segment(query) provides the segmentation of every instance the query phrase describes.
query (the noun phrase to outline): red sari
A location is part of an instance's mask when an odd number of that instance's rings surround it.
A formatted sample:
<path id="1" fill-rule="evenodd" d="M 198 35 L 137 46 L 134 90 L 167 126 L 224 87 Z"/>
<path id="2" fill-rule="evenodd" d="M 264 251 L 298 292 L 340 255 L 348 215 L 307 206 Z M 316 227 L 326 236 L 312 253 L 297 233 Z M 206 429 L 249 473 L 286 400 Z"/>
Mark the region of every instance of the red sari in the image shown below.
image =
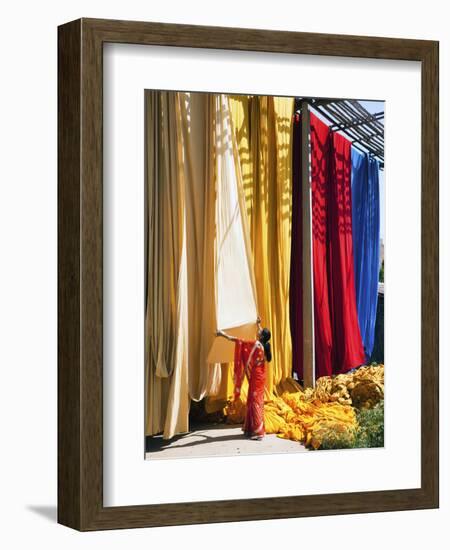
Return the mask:
<path id="1" fill-rule="evenodd" d="M 235 345 L 234 368 L 234 398 L 236 399 L 240 396 L 240 392 L 245 373 L 249 381 L 245 421 L 242 429 L 246 435 L 253 436 L 262 436 L 265 434 L 264 421 L 264 400 L 265 378 L 265 368 L 264 349 L 262 345 L 258 340 L 252 341 L 236 340 Z"/>

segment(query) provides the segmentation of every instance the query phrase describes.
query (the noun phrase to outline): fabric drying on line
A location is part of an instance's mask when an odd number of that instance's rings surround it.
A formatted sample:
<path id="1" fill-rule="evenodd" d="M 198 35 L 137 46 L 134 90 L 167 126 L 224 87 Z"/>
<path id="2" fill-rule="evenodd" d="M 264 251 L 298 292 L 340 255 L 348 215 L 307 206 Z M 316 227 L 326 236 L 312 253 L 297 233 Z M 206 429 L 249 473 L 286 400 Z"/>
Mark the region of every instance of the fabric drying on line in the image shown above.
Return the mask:
<path id="1" fill-rule="evenodd" d="M 373 352 L 378 295 L 378 284 L 380 264 L 380 201 L 379 178 L 379 164 L 377 160 L 352 148 L 352 217 L 356 297 L 359 324 L 363 341 L 366 358 L 368 361 Z"/>
<path id="2" fill-rule="evenodd" d="M 184 196 L 182 180 L 180 141 L 181 137 L 181 116 L 179 96 L 176 92 L 161 92 L 147 91 L 145 95 L 146 119 L 146 202 L 147 220 L 146 235 L 147 283 L 145 317 L 146 345 L 145 354 L 146 409 L 145 434 L 150 435 L 163 432 L 165 438 L 188 431 L 189 405 L 186 338 L 187 324 L 187 294 Z"/>
<path id="3" fill-rule="evenodd" d="M 291 377 L 292 369 L 303 379 L 301 124 L 299 116 L 294 116 L 294 98 L 146 91 L 146 253 L 147 257 L 145 329 L 146 333 L 146 435 L 161 433 L 166 439 L 189 430 L 189 402 L 205 399 L 207 412 L 224 409 L 233 397 L 233 343 L 213 336 L 217 328 L 249 341 L 256 337 L 256 316 L 272 331 L 273 360 L 265 366 L 265 401 L 273 403 L 284 395 L 285 405 L 300 412 L 305 405 L 292 401 L 298 385 Z M 378 165 L 367 159 L 367 171 L 351 151 L 351 143 L 311 113 L 312 268 L 314 277 L 314 319 L 316 378 L 345 372 L 364 363 L 373 345 L 374 295 L 365 296 L 365 288 L 377 288 L 379 249 L 374 249 L 379 231 Z M 243 381 L 239 400 L 229 410 L 232 414 L 247 401 L 248 381 Z M 354 162 L 352 192 L 352 157 Z"/>
<path id="4" fill-rule="evenodd" d="M 268 396 L 277 392 L 280 385 L 291 376 L 291 342 L 289 326 L 289 276 L 291 237 L 290 233 L 291 227 L 292 162 L 291 158 L 292 118 L 294 107 L 294 98 L 258 96 L 233 95 L 229 96 L 234 141 L 237 149 L 237 159 L 236 163 L 241 180 L 239 185 L 245 202 L 245 216 L 242 212 L 244 222 L 248 224 L 258 312 L 264 325 L 271 328 L 273 357 L 266 367 L 266 392 Z M 224 408 L 233 395 L 232 365 L 225 363 L 222 367 L 222 380 L 218 393 L 207 398 L 206 406 L 207 412 L 213 412 Z M 256 326 L 248 324 L 236 329 L 226 331 L 245 340 L 255 338 Z M 242 395 L 246 395 L 245 380 Z"/>
<path id="5" fill-rule="evenodd" d="M 365 357 L 357 318 L 352 237 L 351 196 L 350 178 L 351 174 L 351 143 L 341 135 L 330 131 L 329 127 L 316 116 L 310 112 L 312 243 L 312 262 L 314 297 L 315 378 L 345 372 L 364 363 Z M 293 211 L 292 215 L 293 241 L 290 272 L 291 330 L 293 350 L 293 370 L 302 381 L 303 377 L 302 271 L 302 222 L 301 185 L 301 116 L 296 116 L 294 121 L 293 154 Z"/>
<path id="6" fill-rule="evenodd" d="M 333 333 L 333 373 L 340 374 L 365 363 L 365 355 L 357 316 L 354 265 L 352 225 L 351 166 L 351 142 L 337 132 L 331 132 L 331 139 L 332 151 L 330 161 L 329 220 L 330 288 L 331 313 Z"/>
<path id="7" fill-rule="evenodd" d="M 292 150 L 290 145 L 292 137 L 292 117 L 294 109 L 294 98 L 263 96 L 230 96 L 232 118 L 241 169 L 246 208 L 249 221 L 250 239 L 254 264 L 258 310 L 264 326 L 269 326 L 272 334 L 272 361 L 267 367 L 266 387 L 271 393 L 281 381 L 291 375 L 291 342 L 289 324 L 289 277 L 291 238 Z"/>
<path id="8" fill-rule="evenodd" d="M 232 129 L 230 108 L 228 96 L 221 94 L 214 97 L 215 107 L 215 173 L 216 189 L 215 212 L 215 293 L 217 328 L 223 330 L 233 329 L 232 335 L 247 339 L 249 328 L 251 328 L 250 338 L 255 337 L 257 312 L 256 297 L 256 289 L 253 271 L 253 262 L 245 202 L 242 187 L 242 178 L 236 144 Z M 234 355 L 234 346 L 222 338 L 216 338 L 207 360 L 222 363 L 233 361 Z"/>

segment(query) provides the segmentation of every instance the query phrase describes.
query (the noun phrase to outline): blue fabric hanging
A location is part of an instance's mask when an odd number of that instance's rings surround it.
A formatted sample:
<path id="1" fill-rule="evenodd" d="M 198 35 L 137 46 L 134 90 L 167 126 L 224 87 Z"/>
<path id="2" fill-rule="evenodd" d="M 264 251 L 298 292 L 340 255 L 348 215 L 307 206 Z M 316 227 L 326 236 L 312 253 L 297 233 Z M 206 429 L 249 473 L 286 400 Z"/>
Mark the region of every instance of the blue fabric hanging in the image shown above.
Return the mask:
<path id="1" fill-rule="evenodd" d="M 380 205 L 379 182 L 379 164 L 377 160 L 359 152 L 353 146 L 352 151 L 352 171 L 351 175 L 352 189 L 352 221 L 356 298 L 359 324 L 367 361 L 371 356 L 374 344 L 375 328 L 378 294 L 378 284 L 380 264 Z"/>

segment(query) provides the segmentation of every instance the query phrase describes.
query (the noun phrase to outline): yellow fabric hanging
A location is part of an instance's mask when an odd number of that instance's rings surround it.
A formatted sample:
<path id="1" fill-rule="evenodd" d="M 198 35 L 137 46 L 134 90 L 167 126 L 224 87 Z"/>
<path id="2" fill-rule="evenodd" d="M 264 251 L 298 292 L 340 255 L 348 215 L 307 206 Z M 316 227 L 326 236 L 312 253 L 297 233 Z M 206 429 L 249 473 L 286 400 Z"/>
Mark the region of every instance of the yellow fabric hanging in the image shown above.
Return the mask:
<path id="1" fill-rule="evenodd" d="M 145 93 L 146 111 L 147 220 L 146 242 L 147 268 L 147 283 L 145 329 L 146 339 L 146 435 L 152 435 L 163 431 L 166 439 L 177 433 L 188 431 L 189 400 L 187 393 L 187 370 L 185 341 L 182 336 L 186 328 L 186 255 L 184 243 L 184 197 L 181 182 L 180 113 L 177 94 L 173 92 L 157 92 L 149 91 Z"/>
<path id="2" fill-rule="evenodd" d="M 272 332 L 273 359 L 266 367 L 266 400 L 283 391 L 283 384 L 296 383 L 291 379 L 292 359 L 292 349 L 289 320 L 289 289 L 292 188 L 291 155 L 292 121 L 294 102 L 293 98 L 237 95 L 229 97 L 229 102 L 237 152 L 236 162 L 239 166 L 242 195 L 245 202 L 252 255 L 258 307 L 263 322 Z M 206 410 L 211 413 L 224 407 L 225 403 L 233 398 L 232 366 L 222 365 L 222 382 L 216 396 L 207 399 Z M 245 392 L 241 398 L 241 403 L 245 404 Z"/>
<path id="3" fill-rule="evenodd" d="M 219 93 L 215 98 L 215 108 L 216 216 L 216 285 L 217 327 L 235 336 L 246 339 L 255 338 L 257 327 L 256 285 L 254 275 L 254 269 L 241 170 L 237 145 L 232 126 L 229 97 Z M 221 361 L 222 376 L 220 385 L 214 395 L 209 395 L 206 404 L 206 412 L 213 412 L 224 408 L 233 395 L 232 366 L 223 361 L 233 361 L 235 345 L 221 338 L 217 338 L 209 355 Z M 245 397 L 247 384 L 244 385 L 243 393 Z"/>
<path id="4" fill-rule="evenodd" d="M 294 98 L 259 96 L 230 96 L 230 104 L 242 175 L 243 186 L 250 228 L 250 236 L 253 254 L 258 306 L 262 321 L 272 332 L 273 359 L 267 366 L 266 386 L 270 393 L 277 392 L 276 386 L 283 380 L 291 375 L 292 361 L 292 348 L 289 324 L 289 291 L 290 245 L 292 190 L 291 155 L 292 119 L 294 107 Z"/>

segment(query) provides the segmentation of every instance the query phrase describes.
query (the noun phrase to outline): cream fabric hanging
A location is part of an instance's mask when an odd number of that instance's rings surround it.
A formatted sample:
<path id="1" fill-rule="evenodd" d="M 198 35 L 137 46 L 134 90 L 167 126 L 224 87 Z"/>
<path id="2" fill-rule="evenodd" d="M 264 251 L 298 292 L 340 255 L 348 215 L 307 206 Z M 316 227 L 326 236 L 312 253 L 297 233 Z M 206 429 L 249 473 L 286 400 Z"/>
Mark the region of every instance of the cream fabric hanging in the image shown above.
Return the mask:
<path id="1" fill-rule="evenodd" d="M 207 356 L 213 341 L 216 328 L 215 293 L 215 263 L 214 259 L 215 241 L 215 186 L 214 137 L 214 94 L 192 93 L 180 93 L 181 120 L 182 124 L 183 174 L 185 194 L 186 219 L 188 328 L 187 333 L 188 348 L 189 390 L 190 397 L 197 401 L 209 394 L 217 392 L 221 378 L 221 369 L 219 364 L 208 365 Z"/>
<path id="2" fill-rule="evenodd" d="M 180 145 L 180 118 L 179 97 L 177 93 L 147 91 L 145 95 L 146 113 L 147 221 L 146 241 L 147 245 L 147 287 L 145 324 L 146 344 L 146 435 L 152 435 L 164 431 L 164 438 L 171 438 L 174 434 L 188 431 L 189 401 L 188 397 L 186 343 L 184 336 L 186 329 L 186 258 L 184 208 L 184 199 L 181 174 L 182 151 Z"/>

